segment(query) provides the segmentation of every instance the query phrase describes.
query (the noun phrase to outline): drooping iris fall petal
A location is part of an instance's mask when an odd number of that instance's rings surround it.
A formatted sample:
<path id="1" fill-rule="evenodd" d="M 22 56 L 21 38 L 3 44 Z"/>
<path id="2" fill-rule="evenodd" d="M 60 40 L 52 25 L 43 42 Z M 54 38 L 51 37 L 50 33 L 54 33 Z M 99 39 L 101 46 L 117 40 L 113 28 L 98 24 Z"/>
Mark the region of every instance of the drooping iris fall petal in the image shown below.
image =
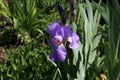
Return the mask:
<path id="1" fill-rule="evenodd" d="M 69 48 L 74 49 L 80 48 L 79 47 L 79 46 L 78 42 L 74 41 L 69 44 Z"/>
<path id="2" fill-rule="evenodd" d="M 79 40 L 79 36 L 77 34 L 73 33 L 72 37 L 69 37 L 68 39 L 69 43 L 70 41 L 69 48 L 74 49 L 79 48 L 79 42 L 78 44 Z"/>
<path id="3" fill-rule="evenodd" d="M 49 57 L 50 59 L 51 60 L 55 62 L 63 62 L 66 58 L 66 49 L 63 44 L 62 44 L 58 46 L 55 46 L 54 45 L 53 50 Z"/>

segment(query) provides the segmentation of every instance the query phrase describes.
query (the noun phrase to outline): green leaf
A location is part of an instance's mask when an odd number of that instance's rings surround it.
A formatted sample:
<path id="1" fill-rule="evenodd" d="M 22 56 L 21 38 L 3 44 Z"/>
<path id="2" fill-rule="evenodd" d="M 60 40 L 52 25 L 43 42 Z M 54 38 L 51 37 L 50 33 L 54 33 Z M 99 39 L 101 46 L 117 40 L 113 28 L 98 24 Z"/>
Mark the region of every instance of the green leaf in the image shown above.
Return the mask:
<path id="1" fill-rule="evenodd" d="M 11 23 L 12 21 L 9 14 L 7 13 L 5 12 L 7 11 L 0 11 L 0 14 L 4 15 L 6 17 L 10 20 Z"/>
<path id="2" fill-rule="evenodd" d="M 74 21 L 71 25 L 72 26 L 72 30 L 75 34 L 77 31 L 77 26 Z"/>
<path id="3" fill-rule="evenodd" d="M 10 62 L 14 70 L 17 71 L 17 67 L 15 63 L 12 61 Z"/>
<path id="4" fill-rule="evenodd" d="M 55 80 L 57 76 L 58 72 L 58 67 L 55 72 L 54 76 L 52 80 Z"/>
<path id="5" fill-rule="evenodd" d="M 8 9 L 5 5 L 3 1 L 4 0 L 0 0 L 1 7 L 5 9 L 7 12 L 8 10 Z"/>
<path id="6" fill-rule="evenodd" d="M 26 65 L 27 64 L 24 56 L 21 56 L 21 59 L 22 65 Z"/>
<path id="7" fill-rule="evenodd" d="M 120 74 L 120 61 L 118 61 L 115 66 L 112 72 L 112 74 L 115 74 L 110 76 L 111 78 L 111 80 L 114 79 L 112 80 L 117 80 L 119 78 Z"/>
<path id="8" fill-rule="evenodd" d="M 44 35 L 43 31 L 39 29 L 35 29 L 42 35 Z"/>

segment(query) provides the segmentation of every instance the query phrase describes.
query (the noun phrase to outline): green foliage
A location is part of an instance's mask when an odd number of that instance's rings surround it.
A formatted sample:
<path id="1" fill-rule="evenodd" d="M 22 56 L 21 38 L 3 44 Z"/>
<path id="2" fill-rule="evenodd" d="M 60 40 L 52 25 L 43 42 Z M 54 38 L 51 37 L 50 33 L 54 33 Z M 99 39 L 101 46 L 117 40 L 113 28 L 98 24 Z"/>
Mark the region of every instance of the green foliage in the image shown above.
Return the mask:
<path id="1" fill-rule="evenodd" d="M 49 78 L 50 79 L 51 79 L 51 75 L 48 74 L 51 73 L 53 67 L 47 59 L 46 55 L 49 53 L 50 53 L 49 48 L 42 45 L 36 44 L 37 43 L 33 41 L 32 43 L 25 45 L 17 47 L 17 48 L 5 49 L 4 54 L 5 52 L 8 56 L 8 58 L 0 64 L 0 74 L 1 80 L 34 80 L 32 79 L 39 80 L 45 80 Z"/>
<path id="2" fill-rule="evenodd" d="M 15 5 L 15 9 L 14 13 L 15 11 L 14 20 L 14 27 L 17 31 L 19 35 L 24 34 L 24 32 L 26 32 L 25 35 L 26 37 L 23 36 L 25 40 L 25 41 L 30 42 L 30 37 L 34 36 L 35 34 L 36 29 L 41 26 L 40 25 L 42 18 L 41 20 L 39 19 L 38 18 L 39 14 L 40 16 L 40 11 L 38 10 L 37 9 L 35 2 L 36 1 L 32 1 L 30 0 L 26 1 L 24 0 L 23 3 L 17 2 L 19 1 L 14 0 Z"/>
<path id="3" fill-rule="evenodd" d="M 13 24 L 13 27 L 16 32 L 18 38 L 20 38 L 26 42 L 30 42 L 32 40 L 30 39 L 37 36 L 35 35 L 42 34 L 43 34 L 45 30 L 46 25 L 49 23 L 51 23 L 51 19 L 53 22 L 53 19 L 57 19 L 60 17 L 55 17 L 59 15 L 60 14 L 56 12 L 57 9 L 55 3 L 57 3 L 57 1 L 55 0 L 55 2 L 47 1 L 47 2 L 35 0 L 35 1 L 30 0 L 26 1 L 27 0 L 20 1 L 16 0 L 10 1 L 8 0 L 8 3 L 4 4 L 4 1 L 0 1 L 1 7 L 2 8 L 4 8 L 0 10 L 0 14 L 1 14 L 8 18 L 9 21 L 10 19 L 12 26 Z M 54 11 L 55 12 L 54 14 L 56 15 L 53 15 L 53 13 Z M 7 13 L 8 11 L 10 14 L 10 15 Z M 39 6 L 37 5 L 42 5 L 40 6 Z M 46 3 L 48 2 L 49 4 Z M 15 5 L 10 5 L 13 4 Z M 43 6 L 44 7 L 40 7 L 42 6 Z M 41 4 L 42 3 L 44 4 Z M 45 4 L 47 5 L 44 5 Z"/>
<path id="4" fill-rule="evenodd" d="M 107 28 L 108 28 L 108 43 L 107 41 L 105 48 L 106 46 L 106 56 L 105 63 L 107 64 L 105 64 L 108 71 L 107 74 L 108 72 L 108 79 L 111 80 L 116 80 L 120 77 L 119 72 L 120 74 L 120 70 L 117 68 L 120 67 L 120 56 L 119 58 L 120 54 L 120 25 L 119 20 L 120 22 L 120 15 L 119 17 L 120 13 L 120 7 L 119 9 L 120 5 L 117 3 L 119 3 L 118 0 L 113 0 L 115 1 L 107 1 L 107 3 L 100 6 L 97 6 L 97 7 L 99 11 L 102 15 L 103 18 L 105 19 Z M 112 4 L 109 3 L 111 2 Z M 103 6 L 104 5 L 106 6 Z"/>
<path id="5" fill-rule="evenodd" d="M 90 79 L 86 77 L 89 77 L 87 76 L 93 75 L 90 78 L 93 79 L 95 79 L 96 75 L 100 74 L 98 73 L 100 72 L 96 71 L 97 70 L 100 70 L 100 65 L 102 65 L 98 63 L 101 61 L 99 59 L 98 61 L 99 53 L 97 51 L 97 47 L 99 46 L 100 38 L 101 40 L 101 35 L 100 35 L 98 30 L 99 26 L 100 18 L 101 17 L 97 10 L 93 10 L 91 2 L 90 2 L 87 0 L 86 1 L 86 5 L 83 5 L 83 3 L 79 4 L 80 14 L 84 25 L 83 28 L 83 41 L 84 42 L 80 43 L 80 48 L 77 52 L 76 50 L 74 54 L 78 54 L 76 55 L 80 54 L 81 59 L 79 60 L 79 57 L 76 57 L 80 62 L 79 63 L 78 79 L 84 80 L 86 79 Z M 95 69 L 96 68 L 97 69 L 91 71 L 91 70 L 93 67 L 93 65 Z M 94 61 L 94 64 L 93 63 Z M 98 66 L 99 65 L 99 68 Z M 92 74 L 89 74 L 90 73 Z"/>
<path id="6" fill-rule="evenodd" d="M 14 34 L 11 30 L 12 29 L 5 29 L 2 33 L 0 37 L 0 45 L 8 44 L 14 40 L 15 39 L 15 35 Z"/>
<path id="7" fill-rule="evenodd" d="M 0 9 L 1 7 L 0 14 L 1 14 L 8 18 L 12 24 L 12 22 L 11 15 L 12 17 L 12 15 L 8 4 L 4 4 L 4 1 L 2 0 L 0 0 Z"/>
<path id="8" fill-rule="evenodd" d="M 45 32 L 45 28 L 48 23 L 51 23 L 51 21 L 54 21 L 61 17 L 58 16 L 59 14 L 56 7 L 57 0 L 52 0 L 55 2 L 53 2 L 50 0 L 45 1 L 41 0 L 33 0 L 35 1 L 29 0 L 25 0 L 21 1 L 15 0 L 12 1 L 8 0 L 8 3 L 4 4 L 3 0 L 0 0 L 0 7 L 2 7 L 2 9 L 0 9 L 0 14 L 4 15 L 10 22 L 13 26 L 12 26 L 15 31 L 14 33 L 17 35 L 17 40 L 21 38 L 22 46 L 21 43 L 17 43 L 17 45 L 12 46 L 10 43 L 11 48 L 7 49 L 6 48 L 4 52 L 8 55 L 8 58 L 4 60 L 6 61 L 1 62 L 0 67 L 0 79 L 3 80 L 34 80 L 40 80 L 55 79 L 57 76 L 58 78 L 56 79 L 61 79 L 59 77 L 56 73 L 56 76 L 52 75 L 55 70 L 53 70 L 54 68 L 52 64 L 50 64 L 48 57 L 48 53 L 50 53 L 50 51 L 48 47 L 46 47 L 46 42 L 48 39 L 48 37 Z M 0 40 L 2 44 L 3 42 L 7 43 L 5 46 L 8 44 L 7 41 L 11 41 L 11 32 L 5 29 L 2 31 L 5 37 L 1 36 L 2 40 Z M 59 73 L 61 72 L 57 69 L 56 69 Z M 17 42 L 16 40 L 14 43 Z M 52 74 L 50 75 L 49 73 L 50 73 Z M 10 14 L 7 13 L 9 12 Z M 6 27 L 5 25 L 4 28 Z"/>
<path id="9" fill-rule="evenodd" d="M 0 63 L 0 79 L 3 80 L 45 80 L 49 79 L 52 80 L 94 80 L 96 77 L 100 76 L 101 72 L 102 71 L 107 74 L 107 76 L 108 80 L 115 80 L 119 79 L 120 75 L 120 68 L 119 70 L 120 64 L 120 22 L 119 24 L 120 18 L 120 6 L 118 0 L 111 0 L 113 1 L 107 0 L 105 4 L 104 1 L 100 0 L 99 4 L 93 1 L 95 0 L 89 1 L 91 0 L 76 0 L 77 2 L 76 6 L 77 14 L 76 21 L 71 24 L 71 29 L 80 36 L 80 43 L 79 41 L 80 48 L 73 50 L 67 47 L 67 57 L 64 63 L 55 63 L 50 61 L 48 56 L 50 52 L 50 50 L 46 44 L 48 42 L 49 38 L 45 31 L 46 25 L 59 19 L 60 17 L 56 7 L 59 2 L 65 10 L 65 15 L 67 19 L 67 22 L 69 22 L 70 8 L 69 1 L 65 0 L 14 0 L 10 0 L 5 4 L 3 0 L 0 0 L 0 14 L 1 14 L 7 19 L 5 20 L 1 20 L 0 23 L 0 45 L 2 44 L 5 49 L 4 48 L 4 53 L 6 53 L 8 57 Z M 4 46 L 8 45 L 12 47 L 8 49 L 7 50 Z M 16 43 L 15 46 L 11 46 L 11 42 Z M 101 22 L 102 20 L 103 24 L 101 25 L 100 21 Z M 5 25 L 9 23 L 11 24 L 7 25 Z M 21 44 L 20 42 L 16 40 L 20 40 Z M 64 44 L 68 45 L 68 43 Z M 104 20 L 101 19 L 103 18 Z"/>

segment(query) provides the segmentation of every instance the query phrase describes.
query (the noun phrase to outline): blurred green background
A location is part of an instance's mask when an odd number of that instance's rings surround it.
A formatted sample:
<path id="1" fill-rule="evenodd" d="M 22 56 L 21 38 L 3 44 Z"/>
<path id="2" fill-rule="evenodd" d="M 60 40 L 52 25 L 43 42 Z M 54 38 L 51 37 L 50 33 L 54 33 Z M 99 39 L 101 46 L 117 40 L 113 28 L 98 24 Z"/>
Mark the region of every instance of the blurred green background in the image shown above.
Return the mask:
<path id="1" fill-rule="evenodd" d="M 76 18 L 74 22 L 70 24 L 70 7 L 69 0 L 0 0 L 0 80 L 119 80 L 120 78 L 120 25 L 119 20 L 120 22 L 120 2 L 117 0 L 73 0 L 76 1 Z M 64 11 L 64 15 L 66 19 L 66 23 L 69 23 L 73 32 L 78 34 L 80 38 L 80 48 L 76 50 L 72 50 L 69 48 L 67 48 L 67 59 L 62 63 L 57 63 L 49 61 L 49 55 L 51 52 L 51 47 L 48 46 L 50 36 L 46 32 L 46 26 L 50 23 L 57 21 L 61 18 L 60 14 L 57 8 L 58 2 L 63 7 Z"/>

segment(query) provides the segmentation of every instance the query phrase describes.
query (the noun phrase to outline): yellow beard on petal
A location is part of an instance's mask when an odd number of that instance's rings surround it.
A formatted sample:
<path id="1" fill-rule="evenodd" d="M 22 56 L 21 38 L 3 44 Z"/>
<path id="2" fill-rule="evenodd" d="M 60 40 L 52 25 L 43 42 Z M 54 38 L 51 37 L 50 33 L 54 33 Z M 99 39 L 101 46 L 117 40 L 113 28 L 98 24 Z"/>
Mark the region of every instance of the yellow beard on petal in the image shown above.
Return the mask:
<path id="1" fill-rule="evenodd" d="M 58 39 L 55 38 L 54 41 L 55 45 L 59 46 L 61 43 Z"/>

